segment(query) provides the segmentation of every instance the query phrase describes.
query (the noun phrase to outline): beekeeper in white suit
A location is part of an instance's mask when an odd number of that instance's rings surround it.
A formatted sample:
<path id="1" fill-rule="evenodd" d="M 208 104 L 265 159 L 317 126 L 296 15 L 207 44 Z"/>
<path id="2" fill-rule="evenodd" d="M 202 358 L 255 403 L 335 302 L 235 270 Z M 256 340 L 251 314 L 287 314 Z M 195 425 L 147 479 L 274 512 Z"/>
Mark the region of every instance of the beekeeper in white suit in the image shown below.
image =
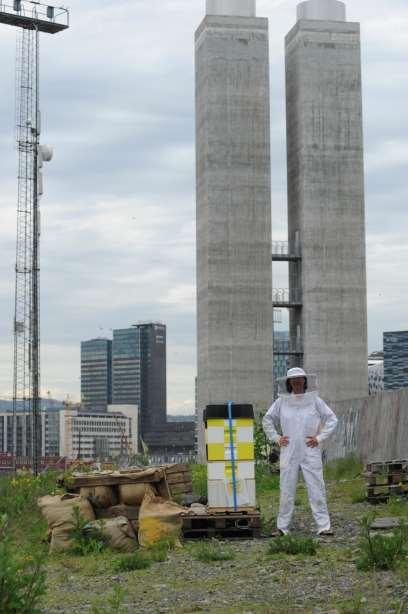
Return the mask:
<path id="1" fill-rule="evenodd" d="M 303 369 L 293 368 L 288 371 L 287 376 L 282 382 L 279 397 L 270 408 L 263 420 L 263 428 L 269 440 L 276 443 L 281 447 L 280 464 L 280 506 L 277 524 L 279 534 L 289 534 L 294 509 L 294 505 L 299 472 L 301 468 L 306 483 L 309 501 L 316 524 L 319 535 L 332 535 L 330 519 L 327 505 L 325 485 L 323 475 L 322 454 L 320 445 L 333 433 L 337 424 L 337 418 L 333 412 L 317 394 L 316 376 L 307 374 Z"/>

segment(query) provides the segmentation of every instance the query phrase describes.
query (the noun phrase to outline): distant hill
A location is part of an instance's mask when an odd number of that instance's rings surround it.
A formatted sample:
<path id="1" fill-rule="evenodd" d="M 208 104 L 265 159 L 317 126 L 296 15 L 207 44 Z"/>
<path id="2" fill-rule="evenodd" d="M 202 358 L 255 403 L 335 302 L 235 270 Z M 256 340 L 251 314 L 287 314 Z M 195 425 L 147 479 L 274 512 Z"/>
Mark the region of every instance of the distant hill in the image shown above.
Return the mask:
<path id="1" fill-rule="evenodd" d="M 63 402 L 58 400 L 50 399 L 42 399 L 42 408 L 51 411 L 57 411 L 63 408 Z M 0 412 L 9 411 L 13 411 L 13 401 L 9 400 L 0 400 Z M 18 407 L 21 406 L 21 404 L 18 404 Z"/>
<path id="2" fill-rule="evenodd" d="M 194 422 L 195 420 L 195 415 L 177 415 L 171 414 L 173 415 L 168 414 L 167 417 L 167 421 L 170 422 Z"/>

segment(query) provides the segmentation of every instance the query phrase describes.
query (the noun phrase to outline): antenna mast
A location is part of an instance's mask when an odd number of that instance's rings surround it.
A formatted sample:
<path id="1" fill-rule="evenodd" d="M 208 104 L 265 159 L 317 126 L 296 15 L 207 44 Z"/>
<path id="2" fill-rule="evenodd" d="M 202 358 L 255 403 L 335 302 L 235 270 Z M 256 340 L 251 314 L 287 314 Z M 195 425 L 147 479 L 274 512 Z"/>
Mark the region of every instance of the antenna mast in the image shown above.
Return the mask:
<path id="1" fill-rule="evenodd" d="M 39 105 L 39 31 L 53 34 L 69 27 L 69 15 L 67 10 L 44 5 L 26 0 L 14 0 L 13 3 L 0 1 L 0 22 L 20 28 L 17 45 L 16 78 L 16 137 L 18 153 L 18 182 L 17 227 L 15 280 L 14 353 L 13 410 L 13 465 L 15 469 L 17 455 L 31 458 L 33 472 L 37 475 L 40 469 L 41 451 L 40 333 L 40 292 L 39 275 L 40 223 L 39 200 L 42 193 L 42 178 L 41 169 L 44 161 L 50 161 L 52 157 L 51 149 L 40 145 L 41 123 Z"/>

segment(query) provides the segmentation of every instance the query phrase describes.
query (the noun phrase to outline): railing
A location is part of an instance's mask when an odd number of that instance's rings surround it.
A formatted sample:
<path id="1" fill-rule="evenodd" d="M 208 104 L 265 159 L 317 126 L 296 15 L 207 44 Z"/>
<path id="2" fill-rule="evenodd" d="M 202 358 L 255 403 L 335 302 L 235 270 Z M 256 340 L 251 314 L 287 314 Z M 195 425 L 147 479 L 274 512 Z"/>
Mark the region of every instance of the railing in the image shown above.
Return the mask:
<path id="1" fill-rule="evenodd" d="M 55 7 L 51 5 L 45 5 L 38 2 L 33 2 L 30 0 L 16 0 L 12 3 L 0 0 L 0 13 L 6 13 L 15 16 L 16 18 L 20 17 L 42 21 L 57 24 L 63 26 L 69 27 L 69 10 L 62 7 Z"/>
<path id="2" fill-rule="evenodd" d="M 272 260 L 300 260 L 300 249 L 298 244 L 293 245 L 286 241 L 272 241 Z"/>
<path id="3" fill-rule="evenodd" d="M 303 355 L 303 344 L 302 340 L 298 339 L 279 339 L 275 338 L 274 341 L 273 348 L 274 354 L 289 355 Z"/>
<path id="4" fill-rule="evenodd" d="M 298 289 L 290 289 L 273 288 L 272 295 L 273 305 L 277 307 L 287 307 L 292 305 L 295 306 L 301 306 L 301 291 Z"/>

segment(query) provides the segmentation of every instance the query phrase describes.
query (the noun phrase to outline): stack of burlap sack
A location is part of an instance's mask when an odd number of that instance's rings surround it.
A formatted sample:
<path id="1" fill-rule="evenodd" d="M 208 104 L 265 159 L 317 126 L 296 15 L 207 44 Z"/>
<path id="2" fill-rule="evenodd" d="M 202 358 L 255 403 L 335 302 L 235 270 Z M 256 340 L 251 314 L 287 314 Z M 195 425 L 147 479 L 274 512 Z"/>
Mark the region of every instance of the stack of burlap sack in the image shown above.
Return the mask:
<path id="1" fill-rule="evenodd" d="M 74 526 L 74 509 L 78 508 L 82 517 L 89 521 L 89 526 L 98 528 L 106 539 L 110 548 L 124 552 L 131 552 L 139 545 L 148 547 L 166 539 L 177 545 L 181 536 L 182 524 L 182 517 L 188 510 L 172 501 L 158 496 L 153 486 L 147 482 L 114 486 L 99 486 L 91 488 L 81 488 L 80 494 L 69 494 L 43 497 L 38 500 L 39 507 L 48 524 L 50 540 L 50 548 L 52 552 L 65 551 L 72 547 L 71 533 Z"/>

